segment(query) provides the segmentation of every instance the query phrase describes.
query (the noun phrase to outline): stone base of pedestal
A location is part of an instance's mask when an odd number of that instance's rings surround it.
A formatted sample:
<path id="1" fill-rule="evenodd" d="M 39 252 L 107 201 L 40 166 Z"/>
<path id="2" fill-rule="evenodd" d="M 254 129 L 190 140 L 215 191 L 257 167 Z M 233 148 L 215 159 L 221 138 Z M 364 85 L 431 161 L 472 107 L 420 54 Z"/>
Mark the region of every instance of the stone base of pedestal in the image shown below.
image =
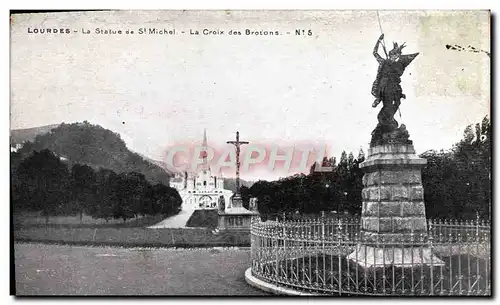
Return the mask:
<path id="1" fill-rule="evenodd" d="M 243 208 L 243 200 L 241 196 L 237 194 L 231 199 L 231 201 L 229 207 L 230 208 Z"/>
<path id="2" fill-rule="evenodd" d="M 218 229 L 221 231 L 225 231 L 229 230 L 234 231 L 246 231 L 250 232 L 250 227 L 252 218 L 259 214 L 248 210 L 242 207 L 235 207 L 233 208 L 228 208 L 224 211 L 219 211 L 218 216 Z"/>
<path id="3" fill-rule="evenodd" d="M 444 262 L 434 255 L 429 248 L 418 247 L 410 248 L 379 248 L 362 245 L 358 245 L 355 251 L 348 256 L 348 259 L 364 268 L 375 268 L 392 267 L 390 266 L 409 268 L 414 267 L 418 267 L 425 265 L 429 267 L 434 266 L 443 266 Z"/>
<path id="4" fill-rule="evenodd" d="M 383 236 L 387 234 L 410 233 L 427 233 L 423 188 L 421 178 L 421 168 L 426 165 L 426 160 L 416 156 L 412 145 L 404 144 L 388 144 L 369 148 L 367 159 L 359 165 L 364 170 L 362 197 L 363 201 L 362 212 L 362 231 L 375 235 Z"/>
<path id="5" fill-rule="evenodd" d="M 357 245 L 356 250 L 348 256 L 350 260 L 365 268 L 390 266 L 405 267 L 412 267 L 425 265 L 442 266 L 443 262 L 433 254 L 430 249 L 423 244 L 416 244 L 412 247 L 396 247 L 393 243 L 403 242 L 410 233 L 425 240 L 427 233 L 427 226 L 421 172 L 421 168 L 426 165 L 426 160 L 418 157 L 412 144 L 395 144 L 377 145 L 369 149 L 367 159 L 359 165 L 364 171 L 362 196 L 363 202 L 362 211 L 361 236 L 366 243 Z M 389 242 L 394 245 L 383 247 L 374 247 L 373 241 L 379 241 L 383 244 Z"/>

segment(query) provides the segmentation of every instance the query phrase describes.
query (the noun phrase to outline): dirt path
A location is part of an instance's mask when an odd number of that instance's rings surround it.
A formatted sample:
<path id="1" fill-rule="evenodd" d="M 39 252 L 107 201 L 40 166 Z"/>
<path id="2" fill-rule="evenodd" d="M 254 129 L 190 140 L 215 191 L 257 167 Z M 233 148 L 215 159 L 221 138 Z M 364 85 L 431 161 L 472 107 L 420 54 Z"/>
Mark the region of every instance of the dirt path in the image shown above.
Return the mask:
<path id="1" fill-rule="evenodd" d="M 181 210 L 178 214 L 165 219 L 162 221 L 154 225 L 149 227 L 150 228 L 185 228 L 187 222 L 191 216 L 193 214 L 194 210 Z"/>

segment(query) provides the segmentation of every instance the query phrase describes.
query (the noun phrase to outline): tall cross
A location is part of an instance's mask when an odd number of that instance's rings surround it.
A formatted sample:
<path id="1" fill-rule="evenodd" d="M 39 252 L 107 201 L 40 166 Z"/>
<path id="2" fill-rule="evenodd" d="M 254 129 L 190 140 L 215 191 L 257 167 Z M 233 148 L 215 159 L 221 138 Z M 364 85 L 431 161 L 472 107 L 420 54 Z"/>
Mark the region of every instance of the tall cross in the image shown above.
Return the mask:
<path id="1" fill-rule="evenodd" d="M 240 153 L 240 146 L 244 144 L 249 144 L 249 142 L 245 141 L 240 141 L 239 138 L 239 133 L 237 130 L 236 135 L 236 141 L 227 141 L 227 144 L 233 144 L 236 148 L 236 192 L 235 197 L 239 197 L 240 195 L 240 179 L 239 175 L 240 165 L 240 161 L 239 157 Z"/>

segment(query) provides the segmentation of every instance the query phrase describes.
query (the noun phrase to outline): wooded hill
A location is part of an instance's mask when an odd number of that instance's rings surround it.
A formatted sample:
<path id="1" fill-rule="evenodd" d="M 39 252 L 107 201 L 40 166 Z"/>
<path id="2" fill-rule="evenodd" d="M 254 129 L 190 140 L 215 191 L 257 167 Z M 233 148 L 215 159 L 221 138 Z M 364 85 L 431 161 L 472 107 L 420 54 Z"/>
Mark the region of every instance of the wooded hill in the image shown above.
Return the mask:
<path id="1" fill-rule="evenodd" d="M 138 154 L 133 152 L 128 149 L 118 133 L 113 132 L 98 125 L 94 125 L 85 121 L 82 123 L 73 123 L 69 124 L 63 123 L 41 134 L 40 131 L 46 131 L 42 128 L 33 128 L 25 130 L 13 130 L 11 133 L 11 142 L 27 139 L 36 134 L 33 140 L 25 143 L 23 147 L 18 151 L 21 159 L 28 157 L 35 151 L 39 151 L 47 149 L 67 162 L 70 169 L 73 164 L 85 164 L 95 169 L 102 168 L 113 170 L 118 173 L 131 172 L 136 172 L 144 175 L 149 182 L 168 185 L 171 174 L 159 166 L 147 160 Z"/>

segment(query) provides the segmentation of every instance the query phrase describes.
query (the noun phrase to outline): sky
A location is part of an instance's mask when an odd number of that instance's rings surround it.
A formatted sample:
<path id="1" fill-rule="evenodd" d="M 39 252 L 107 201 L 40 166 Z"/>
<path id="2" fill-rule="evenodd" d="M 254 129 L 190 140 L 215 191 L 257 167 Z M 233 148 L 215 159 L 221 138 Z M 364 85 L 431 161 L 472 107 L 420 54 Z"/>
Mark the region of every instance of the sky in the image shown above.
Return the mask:
<path id="1" fill-rule="evenodd" d="M 206 128 L 209 145 L 223 150 L 238 130 L 242 139 L 265 146 L 291 147 L 300 143 L 327 147 L 327 155 L 339 157 L 343 150 L 357 154 L 360 148 L 367 152 L 371 132 L 377 124 L 376 116 L 380 108 L 372 108 L 371 86 L 377 71 L 377 63 L 372 54 L 373 46 L 383 30 L 389 50 L 393 41 L 406 42 L 404 53 L 420 53 L 404 74 L 401 85 L 406 95 L 396 119 L 406 125 L 418 154 L 430 149 L 448 149 L 461 138 L 466 125 L 478 122 L 490 112 L 490 58 L 483 53 L 460 52 L 447 49 L 446 44 L 490 50 L 489 12 L 485 11 L 379 11 L 380 27 L 376 11 L 175 11 L 120 12 L 100 12 L 17 15 L 11 18 L 11 129 L 26 128 L 50 124 L 88 121 L 119 133 L 130 149 L 152 158 L 165 161 L 169 148 L 181 144 L 200 145 Z M 244 180 L 273 179 L 294 173 L 261 168 L 241 174 Z M 227 35 L 230 30 L 246 31 L 245 29 L 279 31 L 281 36 Z M 138 35 L 138 28 L 176 29 L 178 35 Z M 43 28 L 70 28 L 70 34 L 37 34 L 28 32 Z M 95 28 L 117 30 L 134 30 L 136 34 L 120 35 L 95 34 Z M 189 35 L 190 31 L 206 29 L 226 31 L 224 35 Z M 296 29 L 312 30 L 312 36 L 294 35 Z M 233 176 L 232 171 L 226 171 L 225 176 Z"/>

